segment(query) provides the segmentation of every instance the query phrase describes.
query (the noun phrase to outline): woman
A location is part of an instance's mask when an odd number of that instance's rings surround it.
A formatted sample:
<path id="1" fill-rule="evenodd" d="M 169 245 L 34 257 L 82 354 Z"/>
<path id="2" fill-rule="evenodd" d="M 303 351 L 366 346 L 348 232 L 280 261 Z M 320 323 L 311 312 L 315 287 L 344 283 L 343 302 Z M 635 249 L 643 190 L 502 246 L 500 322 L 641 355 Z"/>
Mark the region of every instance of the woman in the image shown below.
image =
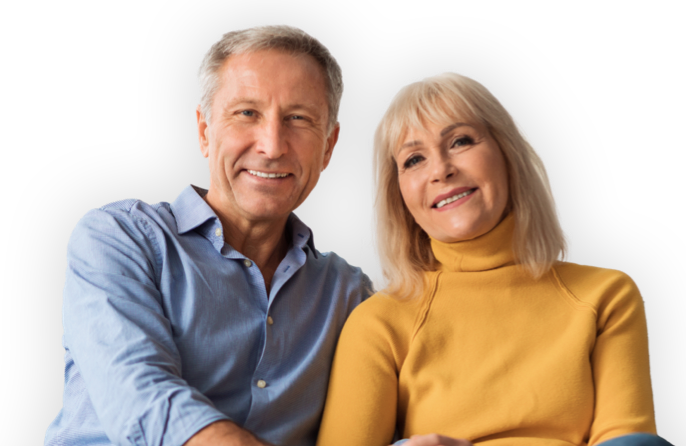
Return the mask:
<path id="1" fill-rule="evenodd" d="M 377 183 L 378 240 L 388 287 L 358 307 L 347 322 L 338 345 L 318 446 L 386 446 L 395 438 L 415 437 L 404 446 L 435 445 L 595 445 L 612 439 L 619 444 L 669 444 L 655 435 L 646 325 L 642 299 L 633 281 L 621 272 L 561 262 L 565 244 L 542 163 L 498 101 L 481 84 L 460 75 L 445 74 L 405 87 L 395 98 L 378 127 L 375 140 Z"/>

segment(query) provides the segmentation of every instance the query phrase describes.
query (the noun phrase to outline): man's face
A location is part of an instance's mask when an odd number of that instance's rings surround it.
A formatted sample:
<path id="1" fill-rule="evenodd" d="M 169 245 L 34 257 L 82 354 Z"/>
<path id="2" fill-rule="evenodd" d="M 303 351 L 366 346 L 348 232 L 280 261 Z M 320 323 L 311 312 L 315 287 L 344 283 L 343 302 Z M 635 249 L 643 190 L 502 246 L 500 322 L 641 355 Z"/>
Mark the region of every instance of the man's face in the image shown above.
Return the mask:
<path id="1" fill-rule="evenodd" d="M 207 200 L 213 207 L 249 222 L 277 220 L 285 217 L 302 203 L 317 183 L 320 173 L 328 164 L 338 136 L 338 126 L 328 133 L 328 107 L 324 72 L 312 57 L 305 55 L 291 55 L 277 51 L 270 50 L 230 56 L 219 71 L 220 87 L 213 97 L 211 123 L 207 123 L 199 108 L 197 113 L 200 145 L 203 155 L 209 159 L 210 185 Z"/>

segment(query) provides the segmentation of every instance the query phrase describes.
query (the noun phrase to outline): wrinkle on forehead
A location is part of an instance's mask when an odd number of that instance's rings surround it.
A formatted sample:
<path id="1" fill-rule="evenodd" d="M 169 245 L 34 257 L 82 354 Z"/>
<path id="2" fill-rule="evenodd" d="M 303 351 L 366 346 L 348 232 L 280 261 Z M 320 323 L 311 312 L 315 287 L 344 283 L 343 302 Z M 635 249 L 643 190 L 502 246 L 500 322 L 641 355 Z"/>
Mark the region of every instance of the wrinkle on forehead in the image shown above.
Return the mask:
<path id="1" fill-rule="evenodd" d="M 263 50 L 252 53 L 243 53 L 229 56 L 220 69 L 219 88 L 215 97 L 226 93 L 226 88 L 230 88 L 229 96 L 233 96 L 229 103 L 222 104 L 222 109 L 231 104 L 243 103 L 250 104 L 260 104 L 268 102 L 276 98 L 287 96 L 290 102 L 286 104 L 289 109 L 303 108 L 312 111 L 324 107 L 323 112 L 328 114 L 328 105 L 325 78 L 321 68 L 313 57 L 305 54 L 291 54 L 287 52 L 274 50 Z M 279 65 L 295 60 L 301 61 L 297 70 L 278 70 Z M 317 95 L 317 83 L 322 88 Z M 268 76 L 264 74 L 265 69 L 269 70 Z M 268 91 L 268 95 L 263 94 Z"/>

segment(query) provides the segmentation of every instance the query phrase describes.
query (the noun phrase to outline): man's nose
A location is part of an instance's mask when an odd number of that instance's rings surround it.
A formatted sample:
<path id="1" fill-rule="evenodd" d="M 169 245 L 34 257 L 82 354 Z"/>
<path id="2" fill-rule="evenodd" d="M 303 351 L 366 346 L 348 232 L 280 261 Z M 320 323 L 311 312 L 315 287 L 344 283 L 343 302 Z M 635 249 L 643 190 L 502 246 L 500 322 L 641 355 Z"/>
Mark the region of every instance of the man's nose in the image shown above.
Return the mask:
<path id="1" fill-rule="evenodd" d="M 265 120 L 264 125 L 259 129 L 259 133 L 257 139 L 257 151 L 265 156 L 269 159 L 277 159 L 287 152 L 287 145 L 285 139 L 285 131 L 284 124 L 281 119 L 275 117 Z"/>

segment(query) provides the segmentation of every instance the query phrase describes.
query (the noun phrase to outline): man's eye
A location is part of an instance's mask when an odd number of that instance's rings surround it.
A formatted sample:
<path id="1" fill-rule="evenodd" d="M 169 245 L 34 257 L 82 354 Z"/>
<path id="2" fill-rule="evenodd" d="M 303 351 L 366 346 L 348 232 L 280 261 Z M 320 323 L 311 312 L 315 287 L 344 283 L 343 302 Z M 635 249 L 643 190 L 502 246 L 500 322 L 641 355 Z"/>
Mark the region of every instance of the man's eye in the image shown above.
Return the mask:
<path id="1" fill-rule="evenodd" d="M 305 118 L 301 115 L 292 115 L 291 118 L 293 120 L 304 120 Z"/>
<path id="2" fill-rule="evenodd" d="M 245 110 L 241 111 L 241 113 L 243 116 L 251 117 L 254 116 L 254 112 L 251 110 Z"/>

